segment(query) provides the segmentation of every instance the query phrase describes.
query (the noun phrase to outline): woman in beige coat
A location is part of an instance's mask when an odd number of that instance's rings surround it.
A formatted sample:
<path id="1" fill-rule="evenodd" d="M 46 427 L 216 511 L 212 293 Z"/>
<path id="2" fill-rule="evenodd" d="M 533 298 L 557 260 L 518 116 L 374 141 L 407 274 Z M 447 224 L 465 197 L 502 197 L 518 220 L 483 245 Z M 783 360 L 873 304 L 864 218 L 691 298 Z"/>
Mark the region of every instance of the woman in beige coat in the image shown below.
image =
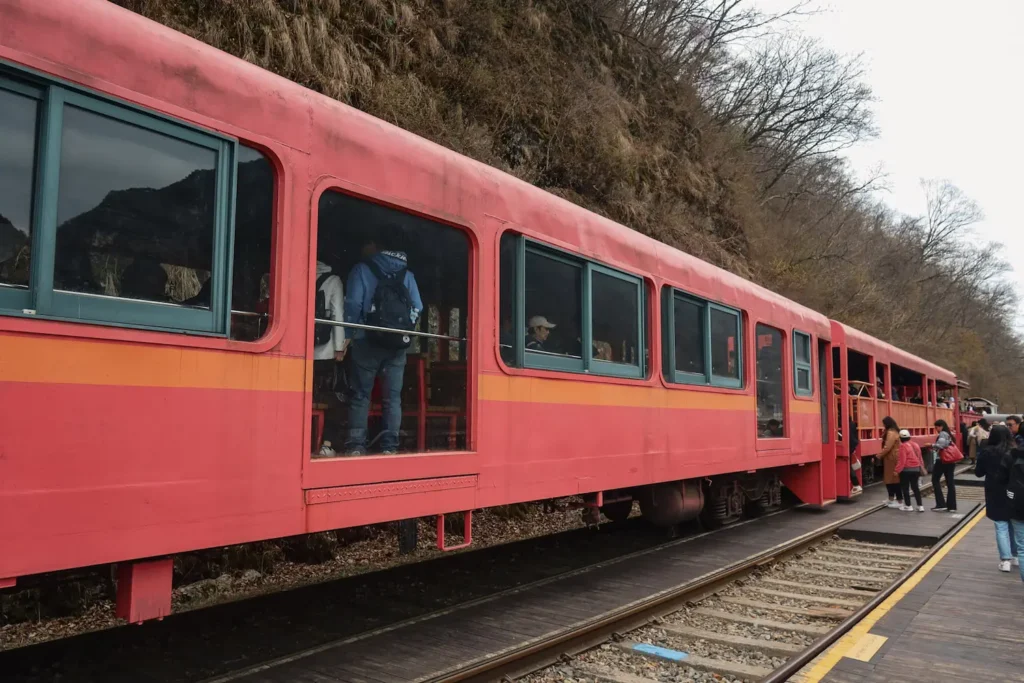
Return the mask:
<path id="1" fill-rule="evenodd" d="M 889 500 L 888 507 L 900 507 L 898 499 L 900 495 L 900 479 L 895 470 L 897 462 L 900 442 L 899 437 L 899 428 L 893 417 L 887 416 L 882 421 L 885 430 L 882 440 L 882 448 L 879 455 L 883 465 L 883 480 L 886 486 Z"/>

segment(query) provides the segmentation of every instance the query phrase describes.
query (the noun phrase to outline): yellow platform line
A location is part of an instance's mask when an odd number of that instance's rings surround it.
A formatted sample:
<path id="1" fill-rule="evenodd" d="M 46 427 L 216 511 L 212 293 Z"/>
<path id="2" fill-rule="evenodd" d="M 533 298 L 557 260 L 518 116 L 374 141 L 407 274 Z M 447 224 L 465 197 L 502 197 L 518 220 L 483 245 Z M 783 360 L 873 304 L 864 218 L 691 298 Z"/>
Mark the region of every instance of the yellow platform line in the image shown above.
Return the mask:
<path id="1" fill-rule="evenodd" d="M 853 652 L 864 637 L 868 635 L 873 626 L 880 620 L 908 594 L 973 528 L 984 516 L 984 504 L 969 522 L 949 540 L 917 571 L 870 613 L 841 638 L 815 662 L 806 674 L 799 674 L 791 679 L 800 683 L 819 683 L 835 666 L 842 658 Z"/>

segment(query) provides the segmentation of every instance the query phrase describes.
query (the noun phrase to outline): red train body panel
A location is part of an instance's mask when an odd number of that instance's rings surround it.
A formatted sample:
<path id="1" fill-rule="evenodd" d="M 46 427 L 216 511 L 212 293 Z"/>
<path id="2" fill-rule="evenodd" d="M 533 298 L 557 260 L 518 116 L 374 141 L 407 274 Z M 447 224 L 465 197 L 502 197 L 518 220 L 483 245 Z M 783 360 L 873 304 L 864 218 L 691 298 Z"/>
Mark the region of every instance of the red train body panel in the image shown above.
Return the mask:
<path id="1" fill-rule="evenodd" d="M 259 341 L 249 342 L 0 315 L 0 521 L 0 578 L 160 556 L 201 548 L 489 506 L 776 468 L 785 483 L 807 503 L 822 504 L 849 493 L 848 461 L 835 442 L 838 402 L 823 399 L 817 379 L 812 397 L 797 396 L 792 381 L 785 382 L 786 437 L 768 439 L 757 436 L 756 323 L 811 335 L 814 377 L 833 378 L 831 343 L 860 351 L 956 385 L 952 374 L 843 326 L 789 300 L 501 173 L 99 0 L 0 0 L 0 60 L 10 67 L 25 68 L 240 140 L 263 150 L 276 168 L 269 330 Z M 453 226 L 469 239 L 467 451 L 311 460 L 312 321 L 319 197 L 329 188 Z M 507 367 L 498 354 L 498 244 L 508 229 L 642 278 L 648 293 L 645 321 L 651 367 L 644 379 L 622 379 Z M 666 285 L 743 311 L 743 389 L 669 384 L 660 370 L 662 332 L 657 293 Z M 793 356 L 783 352 L 783 377 L 793 377 Z"/>

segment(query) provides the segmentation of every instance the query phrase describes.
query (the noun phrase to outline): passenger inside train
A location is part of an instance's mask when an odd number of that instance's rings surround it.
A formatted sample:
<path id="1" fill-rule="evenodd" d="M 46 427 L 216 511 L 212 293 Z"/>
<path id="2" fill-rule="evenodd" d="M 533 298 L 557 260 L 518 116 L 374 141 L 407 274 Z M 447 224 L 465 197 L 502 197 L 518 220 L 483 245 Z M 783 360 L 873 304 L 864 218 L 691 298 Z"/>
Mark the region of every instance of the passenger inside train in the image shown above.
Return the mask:
<path id="1" fill-rule="evenodd" d="M 317 270 L 314 313 L 314 386 L 312 394 L 311 452 L 314 458 L 348 457 L 466 449 L 467 341 L 469 243 L 459 229 L 404 213 L 330 189 L 320 198 L 317 228 Z"/>

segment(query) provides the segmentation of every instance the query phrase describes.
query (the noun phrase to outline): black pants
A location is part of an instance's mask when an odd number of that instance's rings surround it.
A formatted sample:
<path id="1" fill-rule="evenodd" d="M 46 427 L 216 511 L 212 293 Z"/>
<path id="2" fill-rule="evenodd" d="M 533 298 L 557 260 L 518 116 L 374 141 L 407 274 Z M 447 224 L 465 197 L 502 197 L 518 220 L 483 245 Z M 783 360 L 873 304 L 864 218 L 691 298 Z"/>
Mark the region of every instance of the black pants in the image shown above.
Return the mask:
<path id="1" fill-rule="evenodd" d="M 901 495 L 901 486 L 899 483 L 889 484 L 887 482 L 886 487 L 889 499 L 899 499 Z"/>
<path id="2" fill-rule="evenodd" d="M 911 503 L 910 493 L 912 488 L 916 501 L 916 503 L 919 507 L 923 505 L 922 498 L 919 486 L 919 470 L 915 469 L 912 471 L 906 471 L 900 472 L 900 483 L 904 505 L 909 507 Z"/>
<path id="3" fill-rule="evenodd" d="M 945 507 L 952 511 L 956 511 L 956 495 L 954 479 L 955 463 L 944 463 L 937 459 L 934 465 L 932 476 L 933 489 L 935 497 L 936 507 Z M 947 489 L 947 493 L 945 497 L 940 487 L 943 476 L 945 478 Z"/>

